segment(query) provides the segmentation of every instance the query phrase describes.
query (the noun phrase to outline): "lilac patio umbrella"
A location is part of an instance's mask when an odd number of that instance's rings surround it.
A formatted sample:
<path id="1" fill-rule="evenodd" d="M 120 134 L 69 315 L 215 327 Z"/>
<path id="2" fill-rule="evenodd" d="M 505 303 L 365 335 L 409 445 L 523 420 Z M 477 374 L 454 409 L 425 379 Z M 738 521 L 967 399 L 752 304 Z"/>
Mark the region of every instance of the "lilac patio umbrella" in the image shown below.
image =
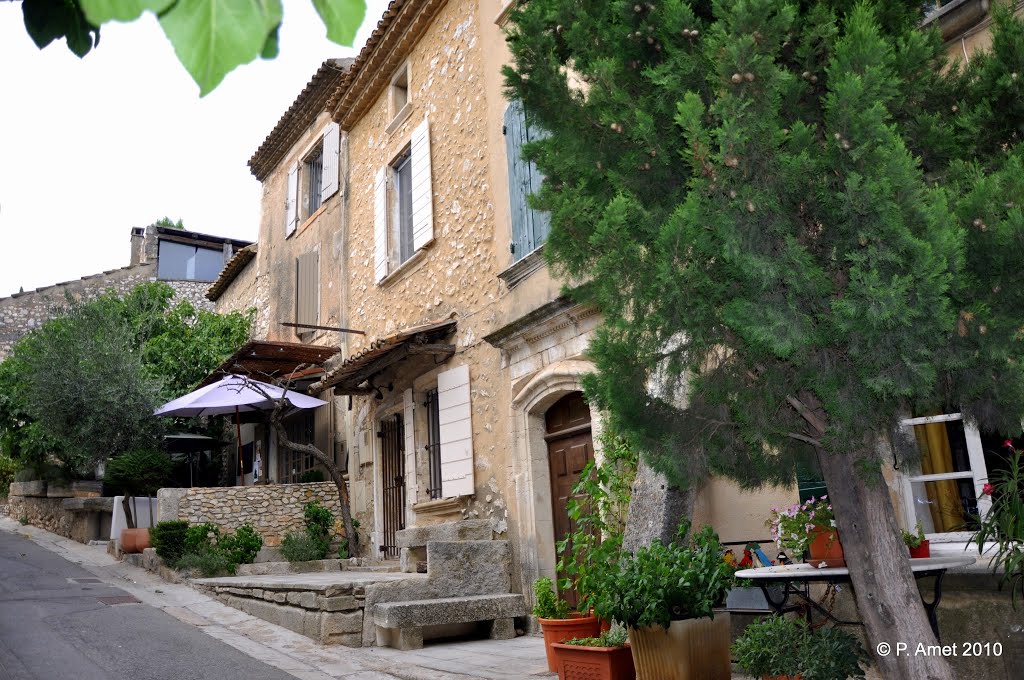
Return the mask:
<path id="1" fill-rule="evenodd" d="M 238 439 L 240 466 L 242 459 L 239 412 L 260 411 L 269 411 L 275 408 L 277 400 L 284 396 L 294 409 L 309 409 L 325 405 L 328 402 L 290 390 L 286 394 L 283 388 L 235 375 L 228 375 L 216 382 L 198 389 L 161 406 L 154 411 L 155 416 L 169 416 L 188 417 L 235 414 Z M 242 479 L 244 485 L 244 468 Z"/>

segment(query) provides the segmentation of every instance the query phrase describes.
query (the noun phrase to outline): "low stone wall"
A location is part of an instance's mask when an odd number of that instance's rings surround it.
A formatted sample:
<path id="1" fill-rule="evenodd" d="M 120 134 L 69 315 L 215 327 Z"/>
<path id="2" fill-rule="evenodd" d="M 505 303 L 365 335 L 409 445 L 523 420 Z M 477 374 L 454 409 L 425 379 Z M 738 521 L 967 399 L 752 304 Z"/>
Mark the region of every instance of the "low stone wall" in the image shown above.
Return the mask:
<path id="1" fill-rule="evenodd" d="M 35 526 L 82 543 L 87 543 L 92 540 L 108 540 L 111 524 L 112 498 L 75 498 L 11 495 L 8 500 L 8 515 L 14 519 L 27 520 L 27 524 Z"/>
<path id="2" fill-rule="evenodd" d="M 176 519 L 185 520 L 192 524 L 208 522 L 218 525 L 223 531 L 233 531 L 245 523 L 253 525 L 262 535 L 267 546 L 279 546 L 287 533 L 305 530 L 303 508 L 306 503 L 317 500 L 334 513 L 336 533 L 343 533 L 337 489 L 332 482 L 258 485 L 253 486 L 180 489 L 161 489 L 158 493 L 158 517 L 160 521 Z"/>

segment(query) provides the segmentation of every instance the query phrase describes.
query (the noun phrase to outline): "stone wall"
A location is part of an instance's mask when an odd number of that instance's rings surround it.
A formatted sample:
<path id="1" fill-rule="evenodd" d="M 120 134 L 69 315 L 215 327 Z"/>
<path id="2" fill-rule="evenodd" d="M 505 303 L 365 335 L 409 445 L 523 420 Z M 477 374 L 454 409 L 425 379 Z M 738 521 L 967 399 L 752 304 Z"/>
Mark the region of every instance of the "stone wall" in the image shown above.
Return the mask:
<path id="1" fill-rule="evenodd" d="M 240 487 L 224 487 L 181 489 L 161 489 L 158 493 L 158 520 L 182 519 L 194 524 L 208 522 L 218 525 L 222 530 L 230 532 L 247 523 L 253 525 L 262 535 L 267 546 L 278 546 L 289 532 L 304 531 L 303 506 L 317 499 L 335 515 L 335 530 L 338 535 L 343 533 L 337 489 L 332 482 L 301 484 L 277 484 Z"/>
<path id="2" fill-rule="evenodd" d="M 23 520 L 29 525 L 35 526 L 82 543 L 87 543 L 93 540 L 108 540 L 111 526 L 112 503 L 110 498 L 71 498 L 39 496 L 24 496 L 12 494 L 9 498 L 7 513 L 12 519 Z"/>

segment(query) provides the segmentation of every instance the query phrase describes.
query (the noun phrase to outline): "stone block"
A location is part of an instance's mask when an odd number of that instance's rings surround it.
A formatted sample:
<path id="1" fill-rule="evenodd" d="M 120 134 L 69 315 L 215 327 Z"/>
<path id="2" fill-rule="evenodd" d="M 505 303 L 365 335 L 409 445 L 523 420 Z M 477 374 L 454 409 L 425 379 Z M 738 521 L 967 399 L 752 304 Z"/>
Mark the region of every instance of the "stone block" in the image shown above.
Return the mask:
<path id="1" fill-rule="evenodd" d="M 328 612 L 349 611 L 360 608 L 355 596 L 343 596 L 327 597 L 321 596 L 316 598 L 316 608 Z"/>
<path id="2" fill-rule="evenodd" d="M 400 571 L 404 573 L 418 573 L 420 564 L 426 562 L 426 546 L 417 548 L 402 548 L 400 551 Z"/>
<path id="3" fill-rule="evenodd" d="M 58 485 L 51 483 L 47 485 L 46 492 L 46 496 L 50 498 L 70 498 L 74 496 L 72 489 L 68 486 Z"/>
<path id="4" fill-rule="evenodd" d="M 81 480 L 72 482 L 71 489 L 74 497 L 79 498 L 96 498 L 102 496 L 102 482 L 98 481 L 83 481 Z"/>
<path id="5" fill-rule="evenodd" d="M 318 605 L 318 597 L 316 593 L 309 591 L 304 591 L 299 594 L 299 598 L 298 605 L 306 609 L 321 609 Z"/>
<path id="6" fill-rule="evenodd" d="M 363 610 L 358 610 L 353 612 L 323 612 L 320 616 L 320 640 L 326 640 L 334 635 L 360 633 L 363 625 Z"/>
<path id="7" fill-rule="evenodd" d="M 516 632 L 513 618 L 494 619 L 491 623 L 489 631 L 489 639 L 502 640 L 514 639 L 516 636 Z"/>
<path id="8" fill-rule="evenodd" d="M 286 600 L 289 605 L 299 605 L 301 593 L 293 591 L 294 592 L 288 592 L 287 595 Z"/>
<path id="9" fill-rule="evenodd" d="M 302 634 L 310 638 L 320 640 L 321 617 L 322 613 L 314 611 L 305 611 L 303 615 L 303 627 Z"/>
<path id="10" fill-rule="evenodd" d="M 440 625 L 506 619 L 526 615 L 526 602 L 521 594 L 504 594 L 434 599 L 385 603 L 373 605 L 373 621 L 376 626 L 386 628 L 405 628 L 417 626 Z"/>
<path id="11" fill-rule="evenodd" d="M 473 519 L 405 529 L 396 532 L 396 545 L 400 548 L 418 548 L 425 547 L 430 541 L 474 541 L 489 540 L 494 536 L 491 520 Z"/>
<path id="12" fill-rule="evenodd" d="M 277 603 L 283 604 L 287 601 L 287 597 L 288 593 L 281 591 L 283 592 L 274 592 L 272 595 L 272 600 Z"/>
<path id="13" fill-rule="evenodd" d="M 421 627 L 413 627 L 398 629 L 390 629 L 376 626 L 376 645 L 383 647 L 391 647 L 399 650 L 406 651 L 422 649 L 423 645 L 423 632 Z"/>
<path id="14" fill-rule="evenodd" d="M 427 544 L 427 574 L 432 587 L 443 597 L 511 592 L 511 552 L 507 541 L 481 540 L 477 541 L 443 542 L 433 541 Z"/>
<path id="15" fill-rule="evenodd" d="M 158 490 L 157 497 L 157 521 L 167 521 L 178 520 L 180 517 L 180 508 L 182 500 L 190 489 L 178 488 L 166 488 Z"/>
<path id="16" fill-rule="evenodd" d="M 10 482 L 9 496 L 15 496 L 44 497 L 46 496 L 47 483 L 44 479 L 24 482 Z"/>
<path id="17" fill-rule="evenodd" d="M 89 512 L 112 513 L 114 499 L 111 497 L 74 497 L 65 499 L 62 503 L 62 507 L 67 511 L 74 512 Z"/>

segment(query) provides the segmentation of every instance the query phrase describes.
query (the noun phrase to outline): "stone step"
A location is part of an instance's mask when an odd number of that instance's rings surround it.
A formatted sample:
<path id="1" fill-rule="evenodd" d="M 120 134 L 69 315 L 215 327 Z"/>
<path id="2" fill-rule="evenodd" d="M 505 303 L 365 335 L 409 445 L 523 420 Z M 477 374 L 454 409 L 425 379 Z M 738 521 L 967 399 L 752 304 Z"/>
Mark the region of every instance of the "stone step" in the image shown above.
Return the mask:
<path id="1" fill-rule="evenodd" d="M 423 627 L 480 622 L 489 622 L 491 639 L 509 639 L 515 636 L 513 621 L 514 617 L 525 615 L 527 610 L 524 596 L 516 594 L 494 594 L 397 602 L 376 604 L 372 609 L 373 622 L 376 628 L 378 646 L 389 646 L 404 650 L 423 648 Z"/>

